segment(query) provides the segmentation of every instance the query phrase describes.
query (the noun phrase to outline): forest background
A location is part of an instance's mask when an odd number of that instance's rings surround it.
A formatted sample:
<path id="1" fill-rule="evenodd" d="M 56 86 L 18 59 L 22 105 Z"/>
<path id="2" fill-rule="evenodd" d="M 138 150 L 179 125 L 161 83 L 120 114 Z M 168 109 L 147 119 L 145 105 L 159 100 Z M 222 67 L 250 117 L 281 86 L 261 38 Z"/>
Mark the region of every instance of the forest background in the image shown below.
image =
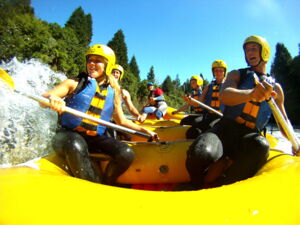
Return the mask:
<path id="1" fill-rule="evenodd" d="M 85 53 L 91 42 L 93 33 L 92 18 L 91 14 L 85 14 L 81 7 L 76 8 L 66 22 L 64 28 L 56 23 L 50 23 L 36 18 L 30 0 L 0 0 L 0 61 L 6 62 L 11 60 L 14 57 L 21 61 L 35 58 L 48 65 L 55 71 L 59 71 L 65 73 L 68 78 L 75 77 L 81 72 L 85 71 Z M 166 74 L 165 78 L 161 84 L 157 82 L 154 66 L 151 66 L 147 75 L 147 79 L 141 80 L 139 68 L 137 60 L 134 55 L 129 61 L 127 53 L 127 46 L 125 40 L 125 35 L 120 28 L 114 35 L 110 41 L 106 44 L 112 48 L 116 54 L 117 59 L 117 63 L 123 66 L 125 70 L 125 75 L 121 82 L 121 86 L 130 92 L 134 105 L 140 110 L 145 103 L 148 93 L 146 85 L 149 81 L 153 82 L 165 92 L 166 101 L 170 107 L 178 108 L 184 104 L 182 96 L 191 92 L 189 80 L 181 82 L 178 75 L 173 81 L 171 76 Z M 277 43 L 275 56 L 272 62 L 270 74 L 281 84 L 285 93 L 285 105 L 289 118 L 294 125 L 300 125 L 300 105 L 298 99 L 300 99 L 300 43 L 299 46 L 299 54 L 293 58 L 283 43 Z M 204 85 L 209 83 L 206 79 Z M 198 75 L 203 76 L 200 72 Z"/>

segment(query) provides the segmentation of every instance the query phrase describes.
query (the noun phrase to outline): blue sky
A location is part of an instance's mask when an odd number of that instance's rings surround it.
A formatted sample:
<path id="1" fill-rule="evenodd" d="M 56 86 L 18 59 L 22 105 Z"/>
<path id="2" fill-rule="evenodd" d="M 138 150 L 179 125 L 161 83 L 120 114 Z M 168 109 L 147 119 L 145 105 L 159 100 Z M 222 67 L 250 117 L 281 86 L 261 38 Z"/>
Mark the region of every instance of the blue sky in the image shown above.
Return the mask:
<path id="1" fill-rule="evenodd" d="M 242 47 L 243 42 L 246 37 L 254 34 L 266 37 L 271 47 L 271 59 L 269 63 L 268 71 L 275 55 L 275 47 L 278 42 L 285 45 L 293 57 L 299 54 L 298 42 L 300 44 L 300 4 L 299 0 L 250 0 L 246 1 L 238 0 L 110 0 L 31 0 L 37 18 L 64 26 L 74 10 L 81 6 L 86 14 L 91 13 L 93 21 L 93 31 L 92 44 L 106 44 L 111 40 L 118 29 L 123 29 L 127 46 L 129 59 L 135 54 L 141 74 L 141 78 L 145 80 L 150 68 L 153 64 L 157 82 L 161 84 L 168 74 L 175 80 L 177 73 L 182 83 L 193 75 L 202 73 L 207 80 L 212 80 L 211 63 L 217 59 L 222 59 L 227 62 L 229 71 L 235 69 L 246 67 Z"/>

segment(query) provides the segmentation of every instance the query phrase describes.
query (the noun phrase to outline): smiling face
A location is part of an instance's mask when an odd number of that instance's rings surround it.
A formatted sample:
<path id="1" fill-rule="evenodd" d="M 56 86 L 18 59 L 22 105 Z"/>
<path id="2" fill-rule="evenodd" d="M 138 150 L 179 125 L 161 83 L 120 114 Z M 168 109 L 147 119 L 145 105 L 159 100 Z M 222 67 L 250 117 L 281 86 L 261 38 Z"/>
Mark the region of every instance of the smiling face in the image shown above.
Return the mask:
<path id="1" fill-rule="evenodd" d="M 192 89 L 196 90 L 198 87 L 197 80 L 195 79 L 191 79 L 190 81 L 190 85 Z"/>
<path id="2" fill-rule="evenodd" d="M 101 77 L 101 76 L 105 74 L 105 69 L 107 62 L 107 61 L 104 57 L 96 55 L 89 55 L 87 61 L 87 72 L 91 78 L 93 78 L 97 79 Z"/>
<path id="3" fill-rule="evenodd" d="M 117 70 L 118 69 L 113 69 L 111 74 L 115 77 L 116 80 L 120 80 L 119 79 L 121 75 L 121 71 Z"/>

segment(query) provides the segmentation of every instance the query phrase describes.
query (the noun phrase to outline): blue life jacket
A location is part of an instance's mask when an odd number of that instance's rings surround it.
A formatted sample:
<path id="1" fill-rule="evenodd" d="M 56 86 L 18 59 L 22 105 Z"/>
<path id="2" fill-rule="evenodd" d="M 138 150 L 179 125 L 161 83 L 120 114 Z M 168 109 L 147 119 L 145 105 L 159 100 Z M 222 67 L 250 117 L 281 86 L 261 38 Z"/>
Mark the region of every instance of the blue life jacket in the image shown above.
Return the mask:
<path id="1" fill-rule="evenodd" d="M 260 102 L 248 101 L 250 102 L 240 104 L 233 106 L 225 106 L 224 117 L 232 119 L 244 125 L 253 129 L 257 128 L 256 129 L 261 132 L 268 122 L 272 112 L 267 102 L 266 101 Z M 240 74 L 240 81 L 238 85 L 238 89 L 245 90 L 254 88 L 256 86 L 255 81 L 255 76 L 259 77 L 260 76 L 248 68 L 239 70 Z M 265 81 L 273 85 L 275 84 L 275 80 L 269 75 L 267 75 L 267 79 Z"/>
<path id="2" fill-rule="evenodd" d="M 66 99 L 66 105 L 71 108 L 85 113 L 101 120 L 110 121 L 114 110 L 114 90 L 108 85 L 102 85 L 99 87 L 95 79 L 89 79 L 85 87 L 81 91 Z M 97 124 L 88 120 L 80 118 L 68 113 L 63 113 L 60 122 L 62 126 L 71 129 L 86 133 L 88 135 L 92 136 L 101 135 L 105 133 L 106 127 L 102 125 Z"/>

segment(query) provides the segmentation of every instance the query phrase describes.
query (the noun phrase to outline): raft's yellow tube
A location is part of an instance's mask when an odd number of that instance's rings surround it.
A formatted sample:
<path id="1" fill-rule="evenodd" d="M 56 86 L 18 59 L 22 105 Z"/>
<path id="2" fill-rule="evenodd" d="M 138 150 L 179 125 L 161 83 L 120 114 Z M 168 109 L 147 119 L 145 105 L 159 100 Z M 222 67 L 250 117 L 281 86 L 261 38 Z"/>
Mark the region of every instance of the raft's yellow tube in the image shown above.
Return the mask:
<path id="1" fill-rule="evenodd" d="M 186 139 L 186 131 L 191 127 L 189 126 L 178 126 L 164 127 L 160 127 L 154 126 L 156 127 L 151 126 L 143 125 L 143 127 L 153 131 L 157 133 L 158 136 L 160 141 L 165 141 L 182 140 Z M 131 137 L 131 141 L 137 142 L 139 141 L 143 141 L 146 139 L 136 135 L 132 135 Z"/>
<path id="2" fill-rule="evenodd" d="M 132 225 L 157 224 L 170 224 L 174 225 L 193 224 L 300 224 L 300 218 L 299 194 L 300 188 L 300 158 L 289 156 L 280 156 L 272 159 L 255 177 L 239 182 L 217 188 L 196 191 L 166 192 L 144 191 L 113 187 L 94 183 L 72 177 L 46 159 L 42 159 L 38 162 L 40 169 L 25 167 L 19 167 L 0 169 L 0 224 L 11 225 L 24 224 L 107 224 L 128 224 Z"/>

